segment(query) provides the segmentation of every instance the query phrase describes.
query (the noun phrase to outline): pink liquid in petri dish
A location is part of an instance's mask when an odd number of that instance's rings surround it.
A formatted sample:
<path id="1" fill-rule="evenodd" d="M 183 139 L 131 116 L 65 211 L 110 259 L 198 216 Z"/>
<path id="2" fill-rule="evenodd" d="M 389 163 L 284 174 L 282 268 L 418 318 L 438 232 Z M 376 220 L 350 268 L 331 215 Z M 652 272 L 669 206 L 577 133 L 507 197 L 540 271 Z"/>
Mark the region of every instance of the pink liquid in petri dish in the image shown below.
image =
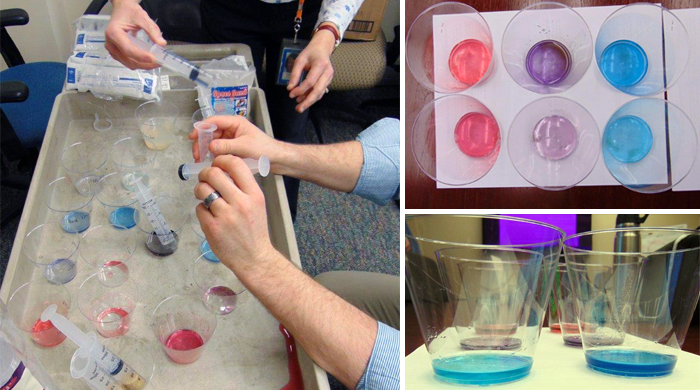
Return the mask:
<path id="1" fill-rule="evenodd" d="M 183 329 L 174 332 L 165 340 L 165 350 L 167 355 L 174 363 L 181 364 L 188 364 L 192 363 L 198 359 L 202 350 L 201 348 L 204 344 L 202 337 L 195 331 L 187 329 Z"/>
<path id="2" fill-rule="evenodd" d="M 97 317 L 96 328 L 101 335 L 107 338 L 122 336 L 128 332 L 130 325 L 130 318 L 129 314 L 126 310 L 119 308 L 110 308 L 100 313 Z"/>
<path id="3" fill-rule="evenodd" d="M 204 294 L 204 305 L 212 311 L 222 315 L 231 313 L 236 308 L 237 297 L 236 293 L 231 289 L 225 286 L 215 286 L 208 289 Z"/>
<path id="4" fill-rule="evenodd" d="M 546 159 L 556 161 L 564 158 L 570 155 L 575 149 L 577 145 L 577 132 L 575 126 L 567 119 L 561 116 L 553 115 L 541 119 L 535 126 L 533 133 L 533 144 L 538 154 Z"/>
<path id="5" fill-rule="evenodd" d="M 550 331 L 553 332 L 557 333 L 561 332 L 560 324 L 556 323 L 558 324 L 554 324 L 550 325 Z"/>
<path id="6" fill-rule="evenodd" d="M 42 322 L 39 318 L 31 329 L 31 339 L 39 346 L 48 348 L 56 346 L 62 343 L 67 337 L 62 333 L 53 325 L 51 321 Z"/>
<path id="7" fill-rule="evenodd" d="M 488 116 L 480 113 L 469 113 L 460 118 L 455 128 L 454 135 L 455 141 L 462 152 L 468 156 L 473 157 L 483 157 L 489 155 L 500 143 L 500 134 L 498 126 L 495 120 Z"/>
<path id="8" fill-rule="evenodd" d="M 449 69 L 454 78 L 470 87 L 479 82 L 488 71 L 492 55 L 490 51 L 482 42 L 472 39 L 467 39 L 454 46 L 449 57 Z"/>

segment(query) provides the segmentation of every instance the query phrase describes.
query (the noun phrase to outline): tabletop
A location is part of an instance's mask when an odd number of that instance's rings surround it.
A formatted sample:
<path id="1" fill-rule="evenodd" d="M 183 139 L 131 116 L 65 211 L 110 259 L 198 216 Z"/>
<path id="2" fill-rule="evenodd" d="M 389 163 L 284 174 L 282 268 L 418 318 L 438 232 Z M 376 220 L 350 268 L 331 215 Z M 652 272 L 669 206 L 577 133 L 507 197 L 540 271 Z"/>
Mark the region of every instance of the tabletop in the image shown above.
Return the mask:
<path id="1" fill-rule="evenodd" d="M 607 186 L 575 187 L 564 191 L 554 192 L 531 188 L 436 189 L 436 183 L 422 172 L 411 156 L 407 153 L 405 161 L 405 205 L 406 209 L 440 208 L 555 208 L 698 208 L 698 191 L 678 192 L 668 191 L 658 194 L 646 194 L 636 193 L 621 186 Z M 413 91 L 406 94 L 405 102 L 406 108 L 405 123 L 407 128 L 412 125 L 420 109 L 433 98 L 433 93 L 420 85 L 409 71 L 405 71 L 406 91 Z M 537 0 L 471 0 L 463 1 L 481 12 L 517 10 L 540 1 Z M 438 0 L 413 0 L 405 2 L 406 33 L 417 16 L 428 7 L 442 1 Z M 630 1 L 616 0 L 557 0 L 572 7 L 615 5 L 625 5 Z M 669 9 L 700 7 L 700 0 L 664 0 L 659 2 Z"/>

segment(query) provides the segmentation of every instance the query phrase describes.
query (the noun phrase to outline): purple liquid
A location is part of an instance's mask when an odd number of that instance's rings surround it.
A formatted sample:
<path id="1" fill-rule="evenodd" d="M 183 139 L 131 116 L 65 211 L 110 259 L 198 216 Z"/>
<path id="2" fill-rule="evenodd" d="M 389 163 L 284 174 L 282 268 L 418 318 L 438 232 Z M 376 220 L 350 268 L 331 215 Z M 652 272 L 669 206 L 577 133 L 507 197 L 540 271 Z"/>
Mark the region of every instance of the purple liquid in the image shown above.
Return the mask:
<path id="1" fill-rule="evenodd" d="M 533 143 L 535 148 L 539 155 L 549 160 L 559 160 L 564 158 L 571 154 L 575 149 L 577 144 L 577 132 L 575 126 L 567 119 L 563 117 L 554 115 L 543 118 L 536 125 L 533 131 Z"/>
<path id="2" fill-rule="evenodd" d="M 559 83 L 567 77 L 571 69 L 572 62 L 570 53 L 566 47 L 560 42 L 553 40 L 544 40 L 535 44 L 529 51 L 526 57 L 526 66 L 528 74 L 537 82 L 544 85 L 553 85 Z"/>

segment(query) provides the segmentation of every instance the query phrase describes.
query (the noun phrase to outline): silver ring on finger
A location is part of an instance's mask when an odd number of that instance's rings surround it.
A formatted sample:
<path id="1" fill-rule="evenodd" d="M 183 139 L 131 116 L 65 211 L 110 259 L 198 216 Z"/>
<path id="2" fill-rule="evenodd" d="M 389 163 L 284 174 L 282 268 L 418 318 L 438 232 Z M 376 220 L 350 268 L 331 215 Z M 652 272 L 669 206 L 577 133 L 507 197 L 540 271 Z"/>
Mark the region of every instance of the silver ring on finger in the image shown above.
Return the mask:
<path id="1" fill-rule="evenodd" d="M 213 202 L 221 197 L 219 193 L 216 191 L 214 191 L 203 200 L 204 205 L 208 210 L 210 206 L 212 202 Z"/>
<path id="2" fill-rule="evenodd" d="M 325 94 L 329 93 L 329 88 L 325 88 L 324 94 L 325 92 Z"/>

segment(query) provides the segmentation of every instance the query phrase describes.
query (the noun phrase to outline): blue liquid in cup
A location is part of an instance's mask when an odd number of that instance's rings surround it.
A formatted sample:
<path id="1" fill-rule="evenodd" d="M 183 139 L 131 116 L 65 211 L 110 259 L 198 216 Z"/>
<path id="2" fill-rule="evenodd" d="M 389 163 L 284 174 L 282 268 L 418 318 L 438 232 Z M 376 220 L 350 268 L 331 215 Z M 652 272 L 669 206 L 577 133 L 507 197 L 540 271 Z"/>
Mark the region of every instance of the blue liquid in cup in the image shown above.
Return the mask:
<path id="1" fill-rule="evenodd" d="M 438 380 L 454 384 L 487 385 L 502 383 L 513 381 L 523 378 L 528 375 L 531 369 L 533 362 L 532 358 L 523 356 L 496 354 L 469 354 L 446 358 L 436 359 L 431 362 L 435 373 Z"/>
<path id="2" fill-rule="evenodd" d="M 604 350 L 590 350 L 585 353 L 587 364 L 593 369 L 608 374 L 624 376 L 648 377 L 668 375 L 672 372 L 676 364 L 677 360 L 676 356 L 643 351 L 616 349 L 606 349 Z"/>
<path id="3" fill-rule="evenodd" d="M 653 137 L 652 132 L 648 124 L 642 119 L 636 116 L 628 115 L 619 118 L 607 125 L 603 138 L 603 146 L 612 157 L 623 163 L 634 163 L 643 159 L 650 152 L 653 142 Z"/>
<path id="4" fill-rule="evenodd" d="M 81 233 L 88 229 L 90 225 L 90 217 L 89 213 L 81 211 L 73 211 L 65 214 L 61 221 L 61 226 L 64 231 L 68 233 Z"/>
<path id="5" fill-rule="evenodd" d="M 120 207 L 115 210 L 110 214 L 109 221 L 112 226 L 118 229 L 129 229 L 133 227 L 137 224 L 138 219 L 138 215 L 135 209 L 130 207 Z"/>
<path id="6" fill-rule="evenodd" d="M 207 240 L 203 240 L 201 244 L 200 245 L 200 251 L 204 256 L 205 259 L 211 262 L 215 262 L 216 263 L 220 262 L 220 261 L 213 252 L 212 252 Z"/>
<path id="7" fill-rule="evenodd" d="M 617 88 L 631 87 L 641 82 L 647 73 L 648 65 L 648 58 L 643 48 L 636 43 L 628 40 L 619 40 L 612 43 L 605 48 L 601 56 L 599 64 L 601 72 L 608 82 Z"/>
<path id="8" fill-rule="evenodd" d="M 77 275 L 77 267 L 75 262 L 69 259 L 61 258 L 54 261 L 47 265 L 45 271 L 45 277 L 50 283 L 57 284 L 64 284 L 70 282 Z"/>

